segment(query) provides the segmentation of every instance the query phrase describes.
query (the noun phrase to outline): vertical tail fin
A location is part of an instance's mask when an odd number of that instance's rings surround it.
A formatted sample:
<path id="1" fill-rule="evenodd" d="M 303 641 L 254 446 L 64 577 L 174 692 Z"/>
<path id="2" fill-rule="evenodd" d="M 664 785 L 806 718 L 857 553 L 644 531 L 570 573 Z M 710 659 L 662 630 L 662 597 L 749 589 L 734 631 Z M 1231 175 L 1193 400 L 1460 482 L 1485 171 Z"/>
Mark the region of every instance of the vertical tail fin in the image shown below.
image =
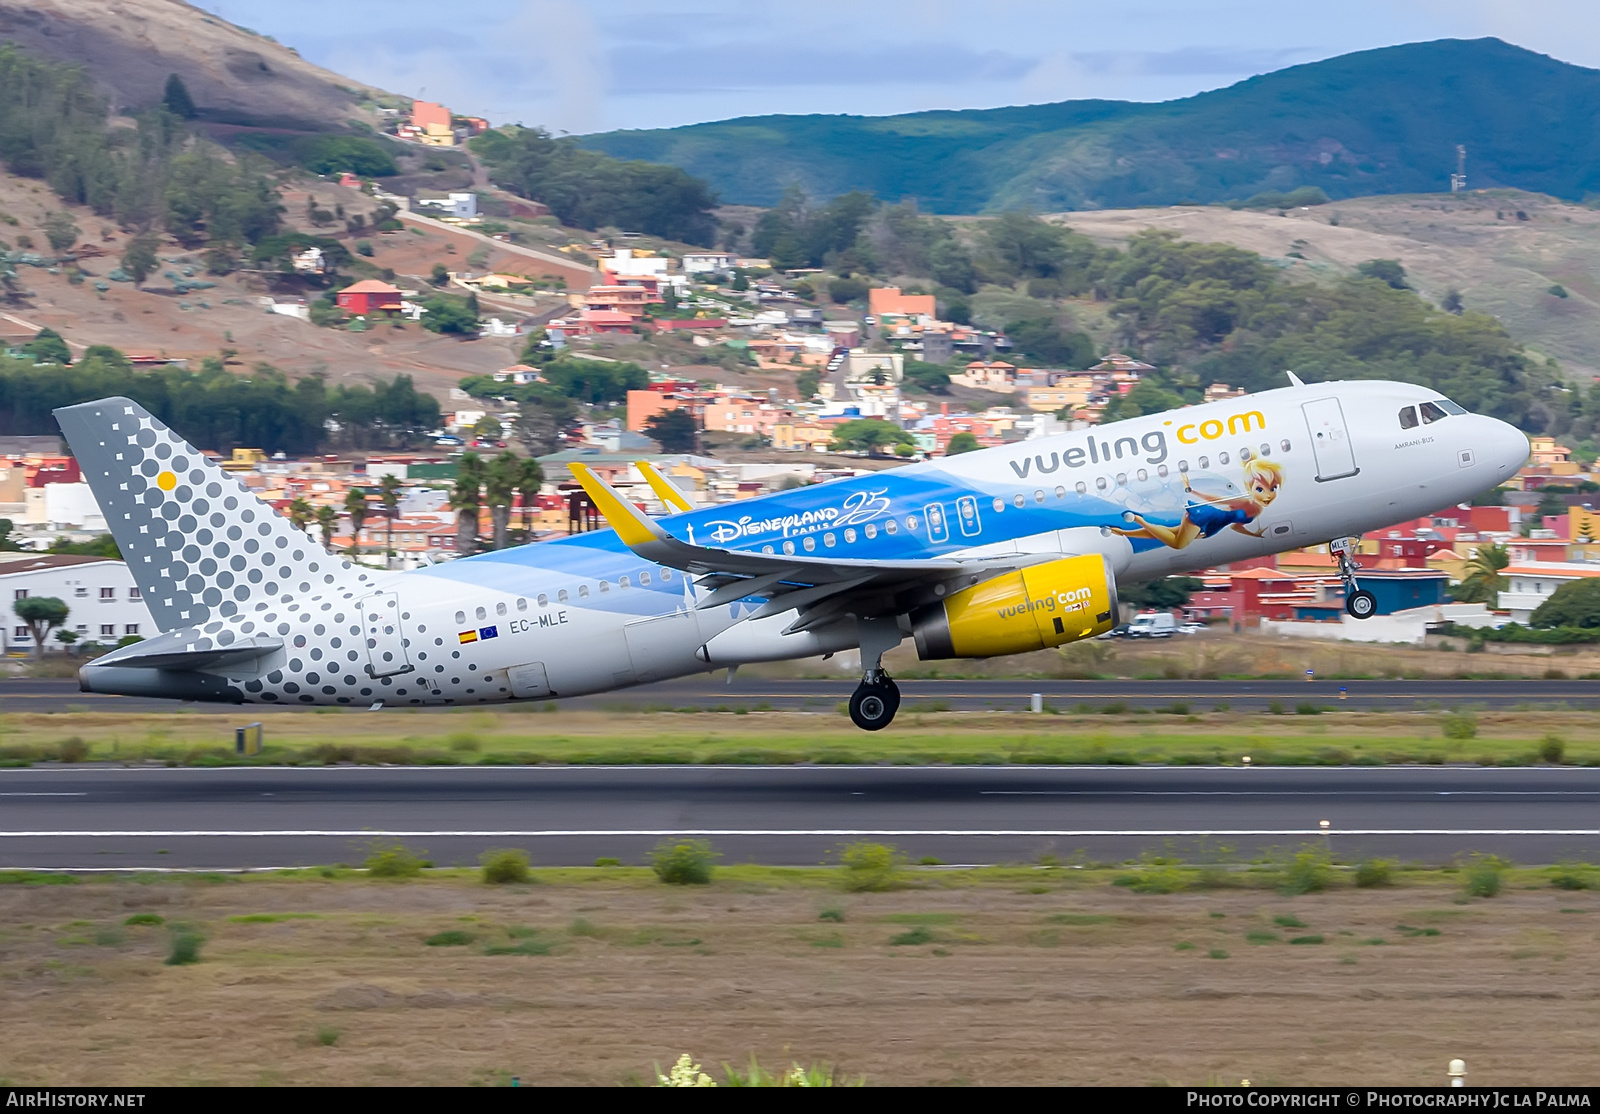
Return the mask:
<path id="1" fill-rule="evenodd" d="M 346 591 L 370 590 L 372 575 L 327 552 L 135 402 L 118 397 L 57 409 L 54 413 L 159 629 L 167 631 L 266 607 L 282 596 L 341 588 Z"/>

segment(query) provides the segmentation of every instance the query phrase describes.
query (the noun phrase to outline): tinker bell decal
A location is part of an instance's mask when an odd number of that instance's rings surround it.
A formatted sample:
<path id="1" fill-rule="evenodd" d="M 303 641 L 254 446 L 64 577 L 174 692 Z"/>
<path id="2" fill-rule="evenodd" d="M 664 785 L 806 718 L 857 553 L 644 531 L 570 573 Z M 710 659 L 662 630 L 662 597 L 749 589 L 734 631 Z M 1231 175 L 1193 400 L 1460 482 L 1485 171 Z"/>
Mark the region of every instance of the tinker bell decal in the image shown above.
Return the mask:
<path id="1" fill-rule="evenodd" d="M 1253 530 L 1248 527 L 1275 499 L 1282 484 L 1282 469 L 1279 462 L 1257 458 L 1244 463 L 1246 490 L 1242 495 L 1234 497 L 1211 497 L 1192 489 L 1187 472 L 1182 477 L 1188 496 L 1182 517 L 1175 527 L 1153 522 L 1133 511 L 1122 512 L 1126 521 L 1138 523 L 1138 529 L 1112 528 L 1113 532 L 1131 538 L 1153 538 L 1174 549 L 1184 549 L 1198 538 L 1210 538 L 1230 527 L 1237 532 L 1258 538 L 1264 536 L 1264 531 Z"/>

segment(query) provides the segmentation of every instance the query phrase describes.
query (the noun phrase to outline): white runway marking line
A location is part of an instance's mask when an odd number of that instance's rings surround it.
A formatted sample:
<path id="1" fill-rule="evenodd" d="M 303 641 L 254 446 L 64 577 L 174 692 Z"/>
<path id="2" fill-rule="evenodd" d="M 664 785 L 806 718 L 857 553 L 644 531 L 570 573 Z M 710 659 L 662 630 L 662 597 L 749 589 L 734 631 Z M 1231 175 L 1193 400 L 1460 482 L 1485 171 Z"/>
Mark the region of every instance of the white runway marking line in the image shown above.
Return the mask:
<path id="1" fill-rule="evenodd" d="M 0 797 L 81 797 L 89 795 L 86 791 L 72 792 L 48 792 L 44 791 L 34 792 L 18 792 L 0 792 Z"/>
<path id="2" fill-rule="evenodd" d="M 0 839 L 151 838 L 545 838 L 616 837 L 871 837 L 1061 837 L 1296 836 L 1331 834 L 1319 828 L 1282 828 L 1278 829 L 1152 829 L 1130 830 L 1094 829 L 576 829 L 545 830 L 410 830 L 388 829 L 336 830 L 101 830 L 71 831 L 0 831 Z M 1410 829 L 1336 828 L 1330 833 L 1337 836 L 1365 835 L 1510 836 L 1600 836 L 1600 829 Z"/>
<path id="3" fill-rule="evenodd" d="M 1114 790 L 980 790 L 978 795 L 1015 796 L 1065 796 L 1084 797 L 1107 796 L 1150 797 L 1347 797 L 1351 791 L 1312 791 L 1290 790 L 1229 791 L 1183 790 L 1162 791 Z M 1540 791 L 1496 790 L 1396 790 L 1410 794 L 1425 792 L 1437 796 L 1561 796 L 1600 796 L 1600 790 L 1562 790 Z"/>

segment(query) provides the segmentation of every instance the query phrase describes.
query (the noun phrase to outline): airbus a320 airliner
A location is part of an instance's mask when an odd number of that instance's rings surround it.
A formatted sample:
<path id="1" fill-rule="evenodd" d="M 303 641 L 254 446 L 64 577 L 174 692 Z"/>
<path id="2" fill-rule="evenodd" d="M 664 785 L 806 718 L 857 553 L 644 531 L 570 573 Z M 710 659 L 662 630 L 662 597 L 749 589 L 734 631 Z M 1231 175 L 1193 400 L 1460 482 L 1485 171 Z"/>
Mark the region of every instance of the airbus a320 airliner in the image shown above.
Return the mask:
<path id="1" fill-rule="evenodd" d="M 858 727 L 880 730 L 893 720 L 900 697 L 880 658 L 910 636 L 921 659 L 992 657 L 1054 647 L 1107 632 L 1117 622 L 1118 586 L 1359 534 L 1464 501 L 1512 476 L 1530 452 L 1522 432 L 1411 384 L 1372 381 L 1306 385 L 1293 386 L 697 510 L 661 474 L 640 466 L 671 514 L 651 519 L 581 464 L 572 469 L 612 527 L 403 572 L 372 571 L 330 554 L 133 401 L 114 397 L 54 412 L 162 634 L 94 659 L 79 674 L 85 691 L 241 703 L 391 707 L 545 700 L 611 690 L 724 667 L 860 650 L 863 675 L 849 708 Z M 1365 619 L 1375 608 L 1347 556 L 1340 560 L 1350 614 Z"/>

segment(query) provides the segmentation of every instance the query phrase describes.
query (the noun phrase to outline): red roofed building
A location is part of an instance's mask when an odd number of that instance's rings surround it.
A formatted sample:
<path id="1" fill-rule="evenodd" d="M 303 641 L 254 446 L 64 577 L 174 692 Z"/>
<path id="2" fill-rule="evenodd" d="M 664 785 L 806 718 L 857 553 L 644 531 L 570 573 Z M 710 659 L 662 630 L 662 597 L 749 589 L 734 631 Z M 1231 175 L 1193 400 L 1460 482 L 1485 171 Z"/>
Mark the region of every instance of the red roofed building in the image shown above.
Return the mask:
<path id="1" fill-rule="evenodd" d="M 350 313 L 362 315 L 383 311 L 400 311 L 402 294 L 399 288 L 377 280 L 362 280 L 338 292 L 336 300 L 339 307 Z"/>

